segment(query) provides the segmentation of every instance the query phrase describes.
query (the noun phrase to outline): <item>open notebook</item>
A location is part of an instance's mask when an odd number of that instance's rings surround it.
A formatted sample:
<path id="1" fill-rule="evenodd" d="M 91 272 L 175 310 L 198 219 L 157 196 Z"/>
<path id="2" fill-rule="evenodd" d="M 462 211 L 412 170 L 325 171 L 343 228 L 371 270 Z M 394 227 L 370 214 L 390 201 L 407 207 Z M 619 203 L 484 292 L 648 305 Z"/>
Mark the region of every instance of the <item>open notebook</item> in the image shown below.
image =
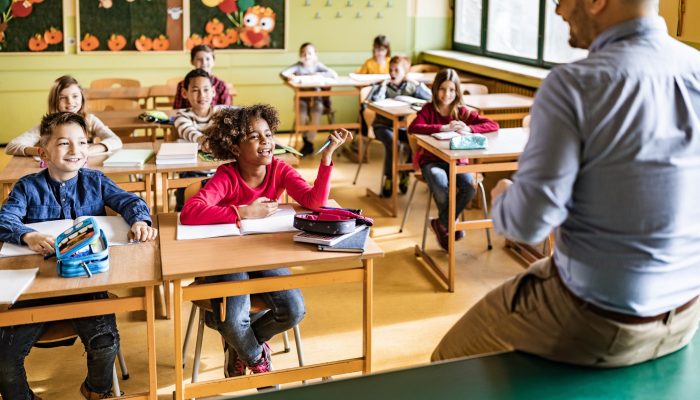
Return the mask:
<path id="1" fill-rule="evenodd" d="M 99 226 L 104 232 L 110 246 L 117 245 L 125 245 L 129 243 L 128 238 L 129 226 L 121 216 L 93 216 Z M 66 219 L 27 224 L 27 226 L 41 233 L 50 235 L 55 237 L 72 226 L 75 222 L 79 222 L 91 216 L 78 217 L 74 220 Z M 17 245 L 8 243 L 4 243 L 0 251 L 0 255 L 5 257 L 38 254 L 25 245 Z"/>
<path id="2" fill-rule="evenodd" d="M 293 226 L 294 218 L 296 213 L 292 206 L 284 204 L 279 206 L 278 210 L 272 215 L 265 218 L 255 219 L 245 219 L 241 221 L 241 228 L 239 229 L 236 224 L 191 225 L 182 225 L 178 216 L 177 236 L 177 240 L 184 240 L 228 236 L 237 236 L 251 234 L 297 231 Z"/>

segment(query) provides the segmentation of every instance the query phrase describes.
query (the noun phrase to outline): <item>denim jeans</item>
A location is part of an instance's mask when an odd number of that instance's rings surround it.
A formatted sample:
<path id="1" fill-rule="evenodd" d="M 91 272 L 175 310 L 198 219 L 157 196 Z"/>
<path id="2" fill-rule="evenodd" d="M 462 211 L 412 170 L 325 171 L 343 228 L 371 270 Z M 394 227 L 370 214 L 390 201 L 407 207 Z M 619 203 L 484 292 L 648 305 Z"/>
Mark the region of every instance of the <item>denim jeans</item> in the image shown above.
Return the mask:
<path id="1" fill-rule="evenodd" d="M 116 355 L 119 349 L 119 337 L 114 314 L 72 319 L 72 323 L 85 348 L 87 355 L 87 377 L 86 382 L 87 388 L 94 392 L 104 393 L 110 391 L 112 387 L 112 374 Z M 29 387 L 24 366 L 24 361 L 31 349 L 44 332 L 49 323 L 38 323 L 12 326 L 0 328 L 0 393 L 3 399 L 12 400 L 29 400 L 33 399 L 33 393 Z M 107 298 L 107 292 L 17 302 L 11 307 L 15 309 L 42 305 L 67 303 L 72 302 Z"/>
<path id="2" fill-rule="evenodd" d="M 299 111 L 301 118 L 301 123 L 304 125 L 319 125 L 321 122 L 321 118 L 324 111 L 324 105 L 320 98 L 301 98 L 299 101 Z M 303 137 L 308 141 L 312 142 L 317 134 L 317 130 L 311 130 L 303 133 Z"/>
<path id="3" fill-rule="evenodd" d="M 384 175 L 390 177 L 392 168 L 393 142 L 393 128 L 390 126 L 374 124 L 373 127 L 374 133 L 377 139 L 383 143 L 385 148 L 384 169 Z M 399 128 L 399 142 L 407 142 L 407 133 L 405 128 Z M 402 162 L 399 155 L 399 163 Z"/>
<path id="4" fill-rule="evenodd" d="M 448 226 L 449 204 L 448 192 L 449 176 L 449 164 L 442 162 L 431 162 L 421 166 L 423 176 L 431 190 L 434 198 L 436 202 L 439 214 L 439 222 L 446 227 Z M 470 172 L 456 175 L 456 199 L 455 216 L 459 215 L 475 195 L 475 190 L 473 186 L 473 181 L 474 177 Z"/>
<path id="5" fill-rule="evenodd" d="M 216 328 L 221 334 L 226 342 L 235 350 L 240 358 L 249 366 L 259 359 L 262 349 L 262 343 L 271 339 L 274 335 L 290 329 L 296 325 L 305 317 L 305 307 L 302 295 L 299 289 L 272 292 L 255 294 L 261 297 L 270 310 L 251 324 L 250 307 L 250 295 L 246 295 L 227 297 L 225 322 L 221 321 L 219 313 L 221 298 L 211 300 L 214 313 L 214 320 Z M 242 280 L 291 275 L 287 268 L 247 272 L 205 277 L 205 283 L 240 281 Z"/>

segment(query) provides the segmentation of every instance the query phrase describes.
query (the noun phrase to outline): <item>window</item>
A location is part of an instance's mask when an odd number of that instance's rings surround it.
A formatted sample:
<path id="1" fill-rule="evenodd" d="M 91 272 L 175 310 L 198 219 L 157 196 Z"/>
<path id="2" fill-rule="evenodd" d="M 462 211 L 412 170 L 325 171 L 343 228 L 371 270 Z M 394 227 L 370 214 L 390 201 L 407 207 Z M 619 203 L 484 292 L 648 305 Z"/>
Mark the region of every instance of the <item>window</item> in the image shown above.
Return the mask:
<path id="1" fill-rule="evenodd" d="M 571 48 L 568 43 L 569 35 L 569 27 L 555 12 L 555 5 L 550 0 L 455 0 L 453 49 L 537 66 L 549 66 L 559 63 L 566 63 L 585 57 L 588 52 L 584 50 Z"/>

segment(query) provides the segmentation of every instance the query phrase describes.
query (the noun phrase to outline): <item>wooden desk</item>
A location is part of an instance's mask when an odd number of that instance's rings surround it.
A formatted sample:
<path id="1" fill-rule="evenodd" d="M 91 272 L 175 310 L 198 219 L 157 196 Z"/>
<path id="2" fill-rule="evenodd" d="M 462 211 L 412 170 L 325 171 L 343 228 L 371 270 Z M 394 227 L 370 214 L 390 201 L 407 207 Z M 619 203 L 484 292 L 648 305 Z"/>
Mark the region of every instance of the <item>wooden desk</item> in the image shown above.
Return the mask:
<path id="1" fill-rule="evenodd" d="M 602 369 L 581 367 L 553 362 L 519 352 L 504 353 L 439 363 L 305 386 L 241 397 L 236 399 L 265 400 L 371 400 L 400 399 L 423 400 L 446 399 L 495 399 L 582 400 L 599 399 L 620 400 L 695 399 L 700 391 L 700 382 L 697 378 L 700 368 L 700 335 L 696 334 L 692 342 L 682 350 L 655 360 L 629 367 Z"/>
<path id="2" fill-rule="evenodd" d="M 137 101 L 144 109 L 146 106 L 146 102 L 149 96 L 149 87 L 115 87 L 113 88 L 85 88 L 84 92 L 88 102 L 91 100 L 107 100 L 120 99 Z"/>
<path id="3" fill-rule="evenodd" d="M 145 201 L 149 207 L 154 207 L 153 194 L 153 181 L 156 171 L 155 163 L 153 158 L 145 163 L 143 167 L 105 167 L 101 164 L 113 153 L 103 153 L 88 158 L 87 168 L 98 170 L 102 172 L 113 180 L 117 177 L 123 177 L 128 175 L 139 174 L 144 175 L 144 180 L 135 182 L 128 180 L 115 180 L 116 184 L 123 189 L 130 192 L 145 192 Z M 41 171 L 39 166 L 39 162 L 32 157 L 18 156 L 13 156 L 5 168 L 0 173 L 0 183 L 2 186 L 2 201 L 7 198 L 13 185 L 23 176 Z M 133 143 L 131 144 L 124 144 L 124 149 L 153 149 L 153 143 Z"/>
<path id="4" fill-rule="evenodd" d="M 399 107 L 380 107 L 373 103 L 368 103 L 368 109 L 392 121 L 393 136 L 392 167 L 391 175 L 392 181 L 392 193 L 391 197 L 387 199 L 367 188 L 366 193 L 375 200 L 377 200 L 377 204 L 387 210 L 392 217 L 397 217 L 397 212 L 398 178 L 399 171 L 413 171 L 413 164 L 405 163 L 399 164 L 398 157 L 399 129 L 408 127 L 415 116 L 418 113 L 408 105 Z M 360 153 L 357 158 L 362 161 L 361 155 Z"/>
<path id="5" fill-rule="evenodd" d="M 365 254 L 319 252 L 312 246 L 294 242 L 292 238 L 294 232 L 176 241 L 177 213 L 159 214 L 161 254 L 163 278 L 174 282 L 175 314 L 174 320 L 175 342 L 175 399 L 202 397 L 231 391 L 361 371 L 369 373 L 371 368 L 373 258 L 384 256 L 383 252 L 370 237 L 367 242 L 367 248 Z M 363 353 L 361 357 L 276 371 L 268 373 L 208 381 L 185 385 L 182 366 L 182 307 L 184 302 L 202 299 L 266 292 L 280 290 L 350 282 L 363 282 Z M 309 272 L 303 274 L 183 287 L 182 280 L 198 277 L 302 265 L 309 265 Z M 361 260 L 362 266 L 328 270 L 328 265 L 335 261 L 348 261 Z"/>
<path id="6" fill-rule="evenodd" d="M 56 276 L 56 259 L 45 260 L 40 255 L 0 258 L 0 269 L 17 269 L 28 266 L 38 266 L 40 270 L 37 278 L 18 300 L 37 299 L 98 292 L 128 288 L 145 288 L 145 294 L 111 299 L 85 301 L 6 310 L 0 312 L 0 326 L 9 326 L 41 322 L 53 321 L 114 313 L 137 311 L 145 311 L 147 332 L 146 345 L 148 360 L 149 387 L 148 392 L 128 396 L 129 399 L 157 399 L 156 351 L 154 305 L 154 286 L 161 282 L 160 259 L 158 252 L 158 241 L 131 245 L 110 247 L 110 270 L 104 273 L 97 274 L 90 278 L 64 278 Z M 122 343 L 122 348 L 128 350 L 132 344 Z"/>
<path id="7" fill-rule="evenodd" d="M 122 133 L 126 132 L 130 134 L 133 130 L 140 129 L 146 130 L 146 137 L 147 141 L 156 142 L 156 129 L 164 129 L 164 138 L 167 139 L 169 130 L 174 129 L 173 125 L 169 123 L 146 122 L 138 117 L 145 111 L 141 109 L 133 109 L 131 110 L 115 110 L 95 112 L 94 114 L 106 125 L 116 133 Z M 159 110 L 166 113 L 170 117 L 175 117 L 177 110 Z M 135 137 L 127 136 L 120 134 L 120 138 L 125 142 L 131 141 Z"/>
<path id="8" fill-rule="evenodd" d="M 493 94 L 471 95 L 463 96 L 463 101 L 465 105 L 474 109 L 484 116 L 496 121 L 516 120 L 520 120 L 528 115 L 534 99 L 530 97 L 516 94 L 500 93 Z"/>
<path id="9" fill-rule="evenodd" d="M 455 286 L 455 231 L 469 229 L 484 229 L 493 227 L 491 219 L 475 220 L 456 222 L 456 212 L 455 208 L 456 194 L 456 175 L 460 173 L 468 173 L 506 171 L 515 171 L 518 167 L 517 161 L 512 161 L 519 157 L 524 148 L 529 136 L 528 130 L 521 128 L 512 128 L 508 129 L 502 129 L 498 132 L 484 134 L 488 139 L 488 148 L 484 150 L 449 150 L 449 141 L 442 141 L 435 139 L 428 135 L 415 135 L 419 145 L 449 164 L 449 183 L 448 196 L 449 200 L 448 255 L 448 269 L 446 274 L 440 269 L 432 258 L 416 244 L 414 255 L 435 273 L 440 281 L 445 284 L 450 292 L 454 292 Z M 471 164 L 463 165 L 456 164 L 461 159 L 469 159 Z"/>

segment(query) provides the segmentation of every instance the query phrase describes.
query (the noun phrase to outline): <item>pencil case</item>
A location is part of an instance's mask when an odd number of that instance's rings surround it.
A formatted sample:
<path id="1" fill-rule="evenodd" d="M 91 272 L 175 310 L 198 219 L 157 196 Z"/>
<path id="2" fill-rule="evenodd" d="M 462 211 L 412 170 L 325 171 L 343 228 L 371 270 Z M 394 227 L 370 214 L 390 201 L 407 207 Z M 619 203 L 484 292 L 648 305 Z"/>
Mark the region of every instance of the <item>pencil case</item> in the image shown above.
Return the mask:
<path id="1" fill-rule="evenodd" d="M 468 150 L 487 149 L 487 138 L 482 135 L 477 135 L 471 134 L 469 135 L 462 135 L 457 137 L 451 138 L 449 146 L 450 150 Z"/>
<path id="2" fill-rule="evenodd" d="M 109 271 L 109 257 L 108 242 L 106 236 L 93 218 L 86 218 L 60 234 L 55 241 L 55 247 L 57 259 L 57 274 L 62 277 L 89 277 L 95 274 Z"/>
<path id="3" fill-rule="evenodd" d="M 338 208 L 323 207 L 317 211 L 296 214 L 294 220 L 293 226 L 298 229 L 308 232 L 332 235 L 339 235 L 349 233 L 355 230 L 356 225 L 373 225 L 373 219 L 360 215 L 359 210 L 354 210 Z"/>

